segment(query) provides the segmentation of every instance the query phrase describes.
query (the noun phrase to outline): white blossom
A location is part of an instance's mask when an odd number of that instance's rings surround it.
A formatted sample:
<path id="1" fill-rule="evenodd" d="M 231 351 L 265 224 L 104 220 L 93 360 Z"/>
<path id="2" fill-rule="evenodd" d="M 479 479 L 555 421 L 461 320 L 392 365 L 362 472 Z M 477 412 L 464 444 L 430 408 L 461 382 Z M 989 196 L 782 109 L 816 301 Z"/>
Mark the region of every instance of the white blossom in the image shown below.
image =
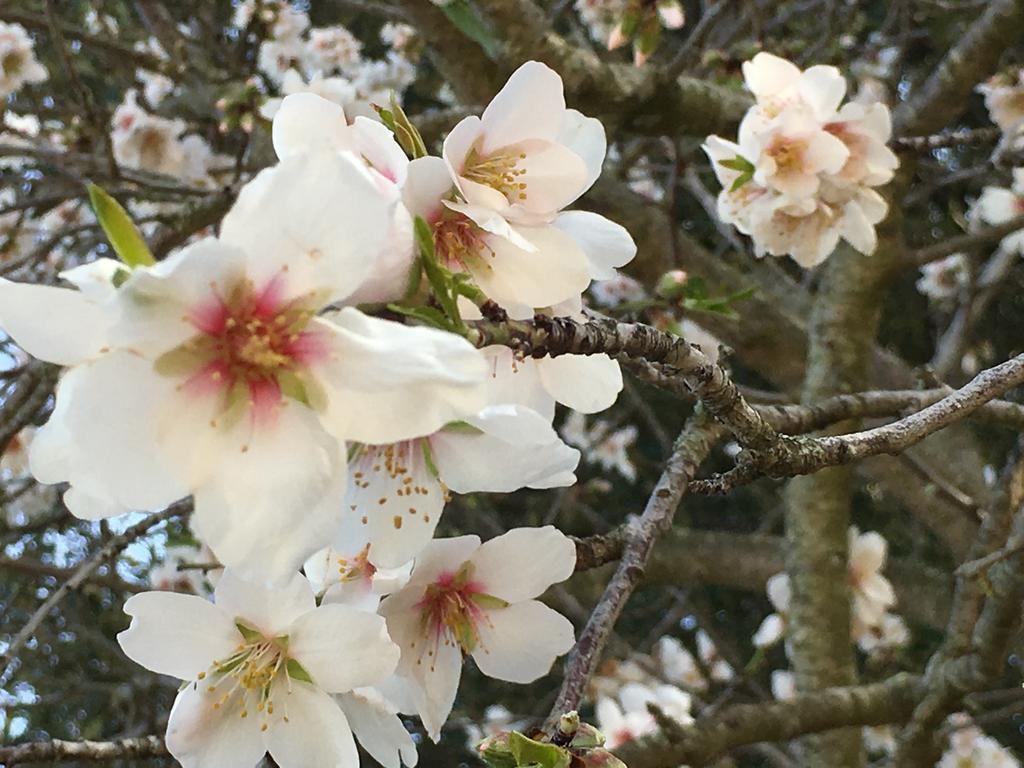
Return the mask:
<path id="1" fill-rule="evenodd" d="M 638 434 L 636 426 L 630 425 L 611 432 L 608 422 L 600 420 L 587 429 L 584 414 L 573 410 L 567 417 L 562 429 L 563 435 L 568 442 L 580 448 L 588 461 L 600 465 L 606 470 L 614 470 L 633 483 L 636 478 L 636 468 L 628 454 L 628 450 L 636 441 Z"/>
<path id="2" fill-rule="evenodd" d="M 279 575 L 297 567 L 337 530 L 346 476 L 345 440 L 380 443 L 428 434 L 483 407 L 484 360 L 468 343 L 452 334 L 371 318 L 351 308 L 318 315 L 319 310 L 352 294 L 373 271 L 377 254 L 390 247 L 398 202 L 394 191 L 381 186 L 362 162 L 349 153 L 320 153 L 289 157 L 248 184 L 221 225 L 220 239 L 202 239 L 153 267 L 135 269 L 118 290 L 108 284 L 105 298 L 65 289 L 0 282 L 0 323 L 25 350 L 51 362 L 73 366 L 62 379 L 53 416 L 32 446 L 31 471 L 43 482 L 70 481 L 67 504 L 79 517 L 105 517 L 129 509 L 158 509 L 190 493 L 195 497 L 194 529 L 225 565 Z"/>
<path id="3" fill-rule="evenodd" d="M 804 267 L 815 266 L 831 254 L 842 238 L 864 254 L 872 254 L 877 244 L 875 226 L 887 215 L 887 203 L 873 188 L 890 181 L 899 162 L 886 144 L 892 131 L 888 108 L 882 103 L 866 104 L 851 102 L 840 108 L 847 84 L 835 67 L 815 66 L 803 71 L 787 60 L 761 52 L 743 66 L 744 78 L 756 101 L 741 121 L 738 144 L 711 135 L 703 147 L 723 188 L 718 197 L 718 213 L 723 222 L 730 223 L 753 240 L 757 255 L 789 255 Z"/>
<path id="4" fill-rule="evenodd" d="M 637 738 L 658 731 L 657 723 L 647 706 L 653 705 L 660 709 L 667 717 L 683 726 L 694 722 L 691 713 L 691 696 L 673 685 L 659 684 L 648 687 L 642 684 L 633 682 L 625 685 L 620 689 L 617 700 L 607 697 L 600 697 L 595 705 L 598 729 L 606 736 L 605 746 L 613 749 Z"/>
<path id="5" fill-rule="evenodd" d="M 1010 188 L 1004 187 L 986 186 L 979 197 L 974 203 L 968 213 L 968 218 L 973 221 L 980 221 L 990 225 L 1000 225 L 1024 215 L 1024 168 L 1013 169 L 1013 180 Z M 1010 253 L 1024 253 L 1024 228 L 1005 236 L 1000 244 L 1002 249 Z"/>
<path id="6" fill-rule="evenodd" d="M 958 728 L 950 736 L 949 746 L 935 768 L 1020 768 L 1020 763 L 1010 752 L 991 737 L 972 724 L 969 717 L 961 712 L 950 717 L 950 723 Z"/>
<path id="7" fill-rule="evenodd" d="M 696 637 L 699 658 L 708 670 L 711 679 L 717 682 L 729 682 L 736 676 L 732 667 L 720 654 L 710 636 L 703 630 L 697 630 Z"/>
<path id="8" fill-rule="evenodd" d="M 536 599 L 551 585 L 565 580 L 575 569 L 575 548 L 571 540 L 552 527 L 515 529 L 481 545 L 479 537 L 473 535 L 433 540 L 418 558 L 409 585 L 385 599 L 379 610 L 387 620 L 389 634 L 403 650 L 397 673 L 404 679 L 415 707 L 431 739 L 438 740 L 442 726 L 451 711 L 461 675 L 463 655 L 472 656 L 483 675 L 510 682 L 529 683 L 548 673 L 555 658 L 567 652 L 574 643 L 572 623 Z"/>
<path id="9" fill-rule="evenodd" d="M 1013 78 L 999 75 L 978 86 L 977 90 L 983 94 L 986 107 L 993 122 L 998 126 L 1005 136 L 1012 137 L 1024 124 L 1024 70 L 1019 70 Z"/>
<path id="10" fill-rule="evenodd" d="M 311 71 L 352 73 L 361 61 L 361 43 L 345 26 L 338 25 L 330 27 L 314 28 L 310 31 L 303 58 L 305 66 Z"/>
<path id="11" fill-rule="evenodd" d="M 849 580 L 853 597 L 853 614 L 852 631 L 855 639 L 875 628 L 880 627 L 888 611 L 897 601 L 891 584 L 881 573 L 887 557 L 887 541 L 877 532 L 860 533 L 856 527 L 851 527 L 849 533 Z"/>
<path id="12" fill-rule="evenodd" d="M 921 276 L 916 283 L 917 289 L 931 300 L 937 302 L 945 302 L 957 298 L 968 285 L 969 275 L 965 253 L 955 253 L 942 259 L 922 265 L 921 270 Z"/>
<path id="13" fill-rule="evenodd" d="M 32 40 L 24 28 L 19 24 L 11 24 L 0 22 L 0 101 L 21 89 L 24 85 L 41 83 L 48 78 L 47 70 L 35 57 Z"/>
<path id="14" fill-rule="evenodd" d="M 164 592 L 147 592 L 130 597 L 123 608 L 132 618 L 131 626 L 117 637 L 122 648 L 131 659 L 153 671 L 183 680 L 168 721 L 166 741 L 169 752 L 186 768 L 251 768 L 268 752 L 282 768 L 322 765 L 358 768 L 359 760 L 348 717 L 331 694 L 347 694 L 385 679 L 395 668 L 400 651 L 388 638 L 383 618 L 347 606 L 334 604 L 317 607 L 313 592 L 299 573 L 278 589 L 244 581 L 227 570 L 216 587 L 214 604 L 198 596 Z"/>

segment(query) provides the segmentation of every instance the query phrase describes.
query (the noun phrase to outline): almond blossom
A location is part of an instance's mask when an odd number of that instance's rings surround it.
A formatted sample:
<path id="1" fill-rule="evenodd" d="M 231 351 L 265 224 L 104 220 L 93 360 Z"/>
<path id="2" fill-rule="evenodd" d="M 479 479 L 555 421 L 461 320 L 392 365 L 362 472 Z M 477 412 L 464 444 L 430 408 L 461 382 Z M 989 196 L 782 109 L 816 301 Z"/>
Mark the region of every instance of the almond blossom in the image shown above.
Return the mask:
<path id="1" fill-rule="evenodd" d="M 366 527 L 370 548 L 369 559 L 375 566 L 396 567 L 416 557 L 431 539 L 450 493 L 495 492 L 509 493 L 523 487 L 543 489 L 573 484 L 580 453 L 561 442 L 548 420 L 528 407 L 512 404 L 490 406 L 428 436 L 395 444 L 357 446 L 350 456 L 350 481 L 345 504 Z"/>
<path id="2" fill-rule="evenodd" d="M 390 636 L 403 650 L 397 671 L 407 686 L 413 704 L 432 740 L 438 741 L 441 728 L 451 711 L 460 679 L 463 656 L 472 656 L 483 675 L 510 682 L 528 683 L 548 673 L 554 660 L 569 650 L 574 642 L 572 623 L 536 599 L 551 585 L 568 579 L 575 567 L 575 548 L 571 540 L 553 527 L 515 529 L 482 544 L 476 535 L 432 540 L 417 560 L 409 584 L 383 601 L 379 611 L 387 620 Z"/>
<path id="3" fill-rule="evenodd" d="M 871 531 L 861 534 L 856 527 L 851 526 L 849 533 L 849 580 L 853 595 L 853 634 L 855 638 L 881 624 L 889 608 L 895 605 L 896 599 L 892 585 L 881 573 L 887 557 L 887 542 L 879 533 Z"/>
<path id="4" fill-rule="evenodd" d="M 1024 126 L 1024 68 L 1016 72 L 1014 76 L 998 75 L 979 85 L 977 89 L 984 97 L 986 107 L 992 120 L 1000 129 L 1005 137 L 1011 137 Z"/>
<path id="5" fill-rule="evenodd" d="M 847 83 L 835 67 L 815 66 L 803 71 L 787 60 L 761 52 L 743 66 L 744 78 L 756 101 L 740 124 L 738 144 L 713 135 L 703 145 L 722 188 L 718 198 L 718 216 L 752 238 L 757 254 L 789 255 L 804 267 L 812 267 L 831 255 L 842 238 L 864 254 L 872 254 L 877 244 L 874 227 L 887 215 L 887 203 L 873 188 L 891 181 L 899 161 L 886 144 L 892 132 L 888 109 L 882 103 L 841 105 Z"/>
<path id="6" fill-rule="evenodd" d="M 123 608 L 132 618 L 131 626 L 117 637 L 126 655 L 149 670 L 184 680 L 169 717 L 166 738 L 168 750 L 185 768 L 252 768 L 268 753 L 283 768 L 318 765 L 358 768 L 360 763 L 352 730 L 379 737 L 379 729 L 366 728 L 368 717 L 346 702 L 360 702 L 364 687 L 381 681 L 393 671 L 400 651 L 389 639 L 383 618 L 342 604 L 317 606 L 311 588 L 299 573 L 277 589 L 244 581 L 228 569 L 216 587 L 214 604 L 198 596 L 164 592 L 146 592 L 131 597 Z M 340 705 L 331 694 L 341 695 L 346 704 Z"/>
<path id="7" fill-rule="evenodd" d="M 924 264 L 921 268 L 921 276 L 915 283 L 917 290 L 935 302 L 947 302 L 958 297 L 963 290 L 967 288 L 969 280 L 968 264 L 964 253 L 955 253 L 940 260 Z"/>
<path id="8" fill-rule="evenodd" d="M 409 167 L 409 179 L 404 192 L 406 206 L 414 216 L 421 216 L 432 227 L 438 257 L 445 266 L 456 272 L 468 272 L 487 296 L 497 302 L 515 319 L 531 318 L 535 309 L 553 307 L 567 301 L 577 301 L 592 279 L 608 279 L 615 276 L 617 268 L 629 262 L 636 253 L 635 244 L 624 228 L 596 214 L 584 211 L 565 212 L 549 220 L 523 225 L 507 220 L 501 213 L 481 205 L 458 201 L 449 166 L 439 158 L 425 157 L 413 161 Z M 470 181 L 475 186 L 495 191 Z"/>
<path id="9" fill-rule="evenodd" d="M 222 224 L 220 237 L 200 240 L 153 267 L 137 268 L 104 299 L 65 289 L 0 282 L 0 325 L 30 353 L 55 363 L 74 366 L 63 376 L 53 417 L 33 444 L 32 471 L 42 482 L 71 482 L 67 505 L 80 517 L 105 517 L 131 509 L 158 509 L 191 492 L 195 498 L 194 528 L 223 564 L 282 576 L 327 542 L 337 527 L 346 483 L 345 439 L 376 444 L 428 434 L 483 407 L 484 359 L 465 340 L 450 334 L 369 317 L 351 308 L 317 315 L 322 308 L 353 293 L 373 270 L 376 255 L 391 245 L 398 201 L 393 192 L 381 187 L 362 162 L 348 153 L 317 153 L 288 158 L 248 183 Z"/>
<path id="10" fill-rule="evenodd" d="M 936 765 L 936 768 L 1020 768 L 1020 763 L 1011 752 L 971 723 L 970 717 L 962 713 L 951 715 L 948 722 L 958 728 L 950 737 L 948 748 Z"/>
<path id="11" fill-rule="evenodd" d="M 33 48 L 33 42 L 24 27 L 19 24 L 11 24 L 0 22 L 0 101 L 19 90 L 26 84 L 41 83 L 49 77 L 45 67 L 36 59 Z"/>
<path id="12" fill-rule="evenodd" d="M 611 750 L 638 738 L 658 731 L 657 721 L 648 709 L 650 705 L 656 706 L 669 718 L 683 726 L 694 722 L 690 713 L 691 699 L 689 695 L 673 685 L 661 684 L 649 687 L 638 683 L 628 683 L 620 689 L 616 700 L 608 697 L 600 697 L 595 705 L 598 729 L 605 735 L 605 745 Z"/>
<path id="13" fill-rule="evenodd" d="M 1017 168 L 1012 171 L 1012 183 L 1009 188 L 1003 187 L 987 186 L 968 212 L 969 219 L 991 225 L 1001 225 L 1024 215 L 1024 168 Z M 1000 245 L 1005 252 L 1024 254 L 1024 228 L 1002 238 Z"/>
<path id="14" fill-rule="evenodd" d="M 768 596 L 776 612 L 766 617 L 753 637 L 752 642 L 755 647 L 764 648 L 772 646 L 779 642 L 785 635 L 787 630 L 789 605 L 791 600 L 791 588 L 788 574 L 779 573 L 769 578 L 766 587 Z"/>

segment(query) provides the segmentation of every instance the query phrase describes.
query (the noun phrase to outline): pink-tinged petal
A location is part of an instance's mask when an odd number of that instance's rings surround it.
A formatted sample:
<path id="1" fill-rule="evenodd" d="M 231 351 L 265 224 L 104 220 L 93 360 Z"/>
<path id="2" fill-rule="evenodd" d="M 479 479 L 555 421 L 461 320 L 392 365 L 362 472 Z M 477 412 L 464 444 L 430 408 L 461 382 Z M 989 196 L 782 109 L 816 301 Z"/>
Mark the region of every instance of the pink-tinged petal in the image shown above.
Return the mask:
<path id="1" fill-rule="evenodd" d="M 472 655 L 481 672 L 492 678 L 518 683 L 529 683 L 547 674 L 558 657 L 568 652 L 575 643 L 573 624 L 563 616 L 539 601 L 529 600 L 487 612 L 487 620 L 480 625 L 480 643 Z"/>
<path id="2" fill-rule="evenodd" d="M 456 182 L 462 174 L 466 157 L 480 138 L 483 129 L 479 118 L 475 116 L 468 116 L 459 122 L 449 133 L 443 143 L 443 158 L 448 168 L 452 183 Z"/>
<path id="3" fill-rule="evenodd" d="M 486 154 L 530 138 L 555 140 L 562 126 L 565 110 L 565 103 L 562 79 L 553 69 L 538 61 L 529 61 L 519 67 L 486 108 L 481 119 L 484 136 L 482 152 Z"/>
<path id="4" fill-rule="evenodd" d="M 357 116 L 354 121 L 351 130 L 356 150 L 369 164 L 389 182 L 400 187 L 406 183 L 408 168 L 411 162 L 395 139 L 394 134 L 381 122 L 362 116 Z"/>
<path id="5" fill-rule="evenodd" d="M 380 613 L 385 617 L 391 639 L 401 647 L 402 654 L 398 673 L 409 682 L 408 694 L 430 737 L 435 743 L 439 741 L 441 729 L 451 712 L 461 676 L 463 658 L 459 645 L 439 643 L 435 651 L 426 649 L 427 641 L 415 604 L 419 594 L 404 591 L 388 598 L 381 604 Z"/>
<path id="6" fill-rule="evenodd" d="M 432 540 L 417 558 L 411 579 L 402 594 L 414 593 L 417 589 L 435 581 L 443 575 L 456 572 L 472 555 L 481 545 L 480 538 L 474 534 L 462 536 Z M 419 595 L 413 601 L 419 600 Z"/>
<path id="7" fill-rule="evenodd" d="M 454 185 L 453 175 L 449 173 L 448 166 L 442 158 L 431 156 L 413 159 L 408 166 L 408 175 L 403 190 L 403 201 L 410 214 L 424 218 L 427 222 L 432 224 L 439 218 L 444 209 L 442 200 L 448 196 Z"/>
<path id="8" fill-rule="evenodd" d="M 518 232 L 537 249 L 531 253 L 504 239 L 489 234 L 484 239 L 487 249 L 468 265 L 479 286 L 491 298 L 501 305 L 527 305 L 534 308 L 551 306 L 585 290 L 590 281 L 590 269 L 586 256 L 571 237 L 551 226 L 517 227 Z"/>
<path id="9" fill-rule="evenodd" d="M 285 402 L 282 396 L 280 387 L 275 380 L 259 379 L 253 379 L 248 382 L 250 412 L 254 429 L 259 430 L 272 429 L 276 424 L 277 418 Z"/>
<path id="10" fill-rule="evenodd" d="M 511 214 L 516 216 L 520 212 L 534 217 L 530 223 L 540 223 L 543 217 L 550 217 L 577 199 L 589 186 L 590 171 L 582 157 L 570 149 L 555 142 L 530 139 L 517 145 L 512 149 L 526 156 L 518 162 L 517 169 L 525 173 L 519 180 L 527 186 L 510 200 L 513 206 Z"/>
<path id="11" fill-rule="evenodd" d="M 181 392 L 186 398 L 196 399 L 221 398 L 230 390 L 234 383 L 234 378 L 226 364 L 220 360 L 213 360 L 202 367 L 187 377 L 181 386 Z"/>
<path id="12" fill-rule="evenodd" d="M 221 706 L 215 707 L 221 700 L 221 692 L 210 693 L 205 685 L 192 683 L 179 692 L 171 711 L 167 728 L 166 743 L 171 755 L 185 768 L 250 768 L 258 763 L 266 752 L 260 730 L 260 720 L 256 717 L 240 717 L 242 702 L 237 695 Z"/>
<path id="13" fill-rule="evenodd" d="M 360 768 L 359 755 L 347 719 L 336 701 L 324 691 L 302 682 L 293 681 L 288 688 L 282 682 L 274 695 L 276 711 L 288 712 L 287 719 L 274 717 L 263 737 L 267 750 L 280 766 L 321 766 L 335 768 Z"/>
<path id="14" fill-rule="evenodd" d="M 481 591 L 510 602 L 516 602 L 538 597 L 552 585 L 566 580 L 574 571 L 576 560 L 575 546 L 571 540 L 551 525 L 538 528 L 517 528 L 484 543 L 471 557 L 475 567 L 474 580 L 479 582 Z"/>
<path id="15" fill-rule="evenodd" d="M 811 107 L 818 120 L 829 120 L 834 117 L 846 92 L 846 80 L 836 67 L 823 65 L 817 65 L 809 68 L 802 73 L 799 82 L 799 88 L 801 96 Z"/>
<path id="16" fill-rule="evenodd" d="M 133 618 L 130 627 L 118 635 L 118 642 L 127 656 L 137 663 L 153 671 L 188 681 L 196 680 L 199 674 L 207 671 L 213 662 L 230 656 L 242 640 L 232 617 L 216 606 L 201 597 L 170 592 L 145 592 L 133 596 L 125 602 L 124 612 Z"/>

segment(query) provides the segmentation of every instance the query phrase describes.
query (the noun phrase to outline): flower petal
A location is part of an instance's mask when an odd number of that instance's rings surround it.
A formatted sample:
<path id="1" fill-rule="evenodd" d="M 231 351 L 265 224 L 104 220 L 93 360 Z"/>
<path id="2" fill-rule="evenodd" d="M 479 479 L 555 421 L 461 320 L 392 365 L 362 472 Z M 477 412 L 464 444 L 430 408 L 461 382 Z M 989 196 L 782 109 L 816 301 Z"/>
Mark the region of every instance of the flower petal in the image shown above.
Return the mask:
<path id="1" fill-rule="evenodd" d="M 414 740 L 388 702 L 375 689 L 365 688 L 339 696 L 339 702 L 359 743 L 373 759 L 385 768 L 402 768 L 403 763 L 410 768 L 414 768 L 419 760 Z"/>
<path id="2" fill-rule="evenodd" d="M 389 638 L 383 617 L 347 606 L 335 604 L 321 606 L 297 618 L 291 625 L 289 632 L 289 655 L 301 663 L 319 688 L 332 693 L 340 693 L 380 682 L 394 672 L 401 651 Z"/>
<path id="3" fill-rule="evenodd" d="M 512 603 L 537 597 L 552 585 L 566 580 L 575 571 L 576 549 L 572 541 L 552 525 L 538 528 L 517 528 L 484 543 L 473 555 L 471 560 L 475 568 L 473 579 L 482 585 L 482 592 Z"/>
<path id="4" fill-rule="evenodd" d="M 472 656 L 481 672 L 490 677 L 516 683 L 529 683 L 547 674 L 556 658 L 568 652 L 575 643 L 573 624 L 567 619 L 539 601 L 530 600 L 487 612 L 487 621 L 480 624 L 480 644 Z"/>
<path id="5" fill-rule="evenodd" d="M 354 150 L 354 145 L 343 107 L 314 93 L 304 92 L 285 96 L 273 120 L 272 131 L 273 145 L 279 159 L 284 160 L 295 155 L 310 152 Z"/>
<path id="6" fill-rule="evenodd" d="M 581 194 L 590 189 L 600 175 L 607 150 L 607 141 L 603 124 L 598 119 L 586 116 L 574 109 L 567 109 L 556 141 L 565 146 L 583 159 L 587 169 L 587 174 Z"/>
<path id="7" fill-rule="evenodd" d="M 214 704 L 221 700 L 221 692 L 210 693 L 204 685 L 190 684 L 178 693 L 171 711 L 167 728 L 166 743 L 171 755 L 185 768 L 251 768 L 259 762 L 266 752 L 261 736 L 259 719 L 255 717 L 241 718 L 234 702 L 215 708 Z"/>
<path id="8" fill-rule="evenodd" d="M 445 494 L 438 480 L 426 465 L 423 441 L 416 440 L 385 446 L 365 446 L 350 464 L 351 477 L 345 504 L 349 515 L 360 518 L 370 544 L 370 560 L 377 567 L 396 568 L 414 559 L 431 540 L 445 506 Z"/>
<path id="9" fill-rule="evenodd" d="M 408 326 L 364 315 L 351 307 L 321 319 L 321 327 L 330 332 L 331 356 L 317 367 L 318 379 L 329 394 L 324 424 L 337 437 L 372 444 L 384 444 L 429 434 L 450 421 L 458 420 L 482 407 L 487 396 L 481 386 L 486 374 L 486 364 L 481 354 L 465 340 L 453 334 L 429 328 Z"/>
<path id="10" fill-rule="evenodd" d="M 393 226 L 397 191 L 384 189 L 356 156 L 348 153 L 318 152 L 297 155 L 261 172 L 243 188 L 235 204 L 225 217 L 221 226 L 221 240 L 245 251 L 250 276 L 258 283 L 274 277 L 285 268 L 300 290 L 330 288 L 330 300 L 340 300 L 351 294 L 371 273 L 382 250 L 392 244 L 387 232 Z"/>
<path id="11" fill-rule="evenodd" d="M 301 574 L 296 573 L 286 582 L 276 585 L 241 579 L 232 569 L 225 569 L 215 589 L 215 602 L 218 609 L 228 616 L 241 620 L 268 636 L 287 634 L 293 622 L 316 607 L 315 598 L 309 584 Z"/>
<path id="12" fill-rule="evenodd" d="M 198 596 L 158 591 L 135 594 L 124 603 L 124 612 L 133 618 L 128 629 L 118 634 L 118 642 L 127 656 L 137 663 L 153 671 L 188 681 L 196 680 L 198 675 L 208 669 L 214 661 L 227 658 L 233 653 L 241 639 L 233 619 L 219 607 Z"/>
<path id="13" fill-rule="evenodd" d="M 613 279 L 616 275 L 616 268 L 625 265 L 635 257 L 637 249 L 634 241 L 625 228 L 596 213 L 584 211 L 571 211 L 560 214 L 553 223 L 554 226 L 571 237 L 583 251 L 589 261 L 591 278 L 597 280 Z"/>
<path id="14" fill-rule="evenodd" d="M 87 298 L 77 290 L 13 282 L 0 277 L 0 326 L 17 344 L 34 357 L 60 365 L 71 365 L 96 357 L 107 342 L 107 337 L 112 318 L 109 312 Z"/>
<path id="15" fill-rule="evenodd" d="M 403 202 L 411 215 L 423 217 L 428 223 L 433 223 L 439 218 L 444 208 L 441 201 L 452 189 L 454 183 L 444 159 L 434 156 L 426 156 L 412 160 L 409 164 L 407 179 L 403 189 Z"/>
<path id="16" fill-rule="evenodd" d="M 520 304 L 532 307 L 547 307 L 558 303 L 586 289 L 590 281 L 590 268 L 585 254 L 572 238 L 553 226 L 517 227 L 518 233 L 531 243 L 536 250 L 531 252 L 518 247 L 504 238 L 488 235 L 483 238 L 488 250 L 477 254 L 481 257 L 467 265 L 482 290 L 499 304 Z"/>
<path id="17" fill-rule="evenodd" d="M 321 766 L 335 768 L 360 768 L 359 756 L 351 730 L 344 713 L 336 701 L 324 691 L 300 681 L 293 681 L 287 690 L 282 683 L 274 695 L 275 707 L 287 713 L 287 719 L 273 719 L 263 737 L 267 750 L 280 766 Z"/>
<path id="18" fill-rule="evenodd" d="M 484 140 L 481 150 L 483 154 L 490 154 L 496 150 L 526 139 L 536 138 L 554 140 L 558 135 L 564 119 L 565 105 L 562 79 L 553 69 L 538 61 L 528 61 L 518 68 L 486 108 L 481 118 Z"/>
<path id="19" fill-rule="evenodd" d="M 537 360 L 538 371 L 545 388 L 557 401 L 575 410 L 586 414 L 598 412 L 612 406 L 623 386 L 621 369 L 616 361 L 603 353 L 594 355 L 563 355 L 553 358 L 545 358 Z"/>

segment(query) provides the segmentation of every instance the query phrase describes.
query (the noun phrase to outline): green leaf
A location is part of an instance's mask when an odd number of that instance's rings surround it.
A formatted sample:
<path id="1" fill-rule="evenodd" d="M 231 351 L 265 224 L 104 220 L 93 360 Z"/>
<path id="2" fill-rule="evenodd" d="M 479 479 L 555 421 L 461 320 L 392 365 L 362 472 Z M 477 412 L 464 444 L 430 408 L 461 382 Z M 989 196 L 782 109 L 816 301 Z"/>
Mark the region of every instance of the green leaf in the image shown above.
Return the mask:
<path id="1" fill-rule="evenodd" d="M 288 675 L 293 679 L 308 683 L 313 683 L 312 677 L 298 661 L 290 658 L 286 663 L 286 670 Z"/>
<path id="2" fill-rule="evenodd" d="M 489 58 L 494 58 L 498 49 L 498 44 L 491 32 L 467 0 L 452 0 L 441 7 L 444 13 L 456 28 L 469 38 L 481 46 Z"/>
<path id="3" fill-rule="evenodd" d="M 720 165 L 726 168 L 740 172 L 746 173 L 747 172 L 751 173 L 755 172 L 756 168 L 750 161 L 737 154 L 734 158 L 719 161 Z"/>
<path id="4" fill-rule="evenodd" d="M 540 768 L 568 768 L 571 757 L 567 751 L 553 744 L 547 744 L 535 741 L 518 732 L 514 731 L 509 734 L 509 748 L 520 766 L 536 765 Z"/>
<path id="5" fill-rule="evenodd" d="M 450 325 L 449 321 L 442 311 L 429 307 L 409 307 L 397 304 L 388 304 L 387 307 L 391 311 L 416 319 L 429 326 L 443 330 L 448 330 Z"/>
<path id="6" fill-rule="evenodd" d="M 393 116 L 394 130 L 400 144 L 410 157 L 414 159 L 427 156 L 428 152 L 423 139 L 420 133 L 410 120 L 393 93 L 391 97 L 391 112 Z"/>
<path id="7" fill-rule="evenodd" d="M 133 222 L 125 209 L 111 196 L 98 186 L 90 183 L 88 189 L 91 204 L 99 222 L 118 257 L 129 267 L 148 266 L 155 264 L 155 260 L 140 232 Z"/>
<path id="8" fill-rule="evenodd" d="M 753 179 L 753 173 L 745 172 L 736 178 L 730 187 L 730 192 L 735 192 Z"/>

